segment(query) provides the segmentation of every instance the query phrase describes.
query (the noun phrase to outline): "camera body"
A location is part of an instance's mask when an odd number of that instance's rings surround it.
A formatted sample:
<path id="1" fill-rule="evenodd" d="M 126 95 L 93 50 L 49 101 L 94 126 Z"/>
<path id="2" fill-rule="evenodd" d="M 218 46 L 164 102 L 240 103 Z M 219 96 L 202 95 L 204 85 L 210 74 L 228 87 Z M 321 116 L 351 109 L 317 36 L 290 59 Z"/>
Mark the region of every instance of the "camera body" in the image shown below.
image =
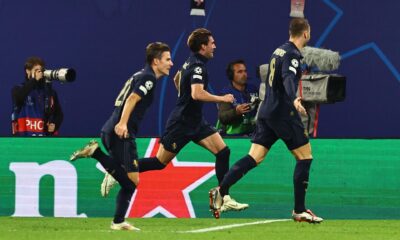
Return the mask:
<path id="1" fill-rule="evenodd" d="M 51 70 L 45 70 L 43 73 L 44 78 L 49 82 L 56 80 L 62 83 L 71 82 L 72 82 L 75 80 L 76 74 L 75 70 L 71 68 L 59 68 L 61 69 Z"/>
<path id="2" fill-rule="evenodd" d="M 261 101 L 258 95 L 251 95 L 250 101 L 250 105 L 251 111 L 255 109 Z"/>

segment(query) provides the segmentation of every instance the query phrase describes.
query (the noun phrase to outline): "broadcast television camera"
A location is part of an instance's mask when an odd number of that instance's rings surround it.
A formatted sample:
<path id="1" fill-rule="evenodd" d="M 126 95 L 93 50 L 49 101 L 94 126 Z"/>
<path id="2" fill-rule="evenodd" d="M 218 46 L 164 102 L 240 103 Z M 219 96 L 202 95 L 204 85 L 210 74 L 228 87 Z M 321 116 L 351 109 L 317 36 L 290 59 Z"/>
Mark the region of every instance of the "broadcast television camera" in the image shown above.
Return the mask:
<path id="1" fill-rule="evenodd" d="M 315 103 L 332 103 L 342 101 L 345 99 L 346 91 L 346 77 L 341 75 L 325 73 L 321 71 L 333 71 L 338 69 L 340 61 L 340 57 L 338 53 L 330 50 L 311 47 L 305 47 L 302 51 L 303 56 L 302 63 L 306 64 L 307 68 L 311 69 L 316 68 L 318 72 L 309 72 L 303 75 L 297 92 L 297 96 L 301 96 L 303 101 Z M 268 64 L 264 64 L 257 67 L 257 76 L 261 79 L 260 92 L 259 96 L 263 101 L 265 96 L 265 85 L 268 72 Z"/>
<path id="2" fill-rule="evenodd" d="M 340 62 L 340 57 L 339 53 L 330 50 L 311 47 L 304 47 L 301 52 L 304 58 L 303 58 L 301 63 L 305 65 L 307 70 L 305 74 L 303 74 L 297 91 L 297 96 L 302 98 L 302 102 L 307 112 L 307 116 L 301 115 L 302 121 L 305 128 L 310 135 L 317 136 L 317 132 L 319 108 L 319 104 L 334 103 L 344 101 L 346 94 L 346 77 L 338 74 L 327 73 L 338 69 Z M 261 82 L 259 92 L 259 96 L 262 101 L 265 99 L 266 79 L 268 74 L 268 64 L 264 64 L 257 67 L 257 75 Z"/>

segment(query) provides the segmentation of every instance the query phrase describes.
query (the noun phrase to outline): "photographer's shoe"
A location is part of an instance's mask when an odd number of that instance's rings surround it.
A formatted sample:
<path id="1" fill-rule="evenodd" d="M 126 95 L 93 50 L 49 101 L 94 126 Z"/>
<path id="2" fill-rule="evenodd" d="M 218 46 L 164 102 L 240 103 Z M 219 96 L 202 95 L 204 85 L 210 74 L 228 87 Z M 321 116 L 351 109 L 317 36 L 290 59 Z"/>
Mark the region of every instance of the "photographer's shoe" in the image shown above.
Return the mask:
<path id="1" fill-rule="evenodd" d="M 106 172 L 105 175 L 105 176 L 101 185 L 101 194 L 103 197 L 107 197 L 111 189 L 112 188 L 118 183 L 110 174 Z"/>
<path id="2" fill-rule="evenodd" d="M 95 150 L 99 147 L 98 142 L 95 140 L 91 140 L 88 144 L 81 149 L 78 150 L 73 153 L 70 158 L 70 161 L 74 161 L 80 158 L 90 158 L 93 154 Z"/>
<path id="3" fill-rule="evenodd" d="M 323 218 L 317 216 L 310 210 L 306 210 L 305 212 L 299 213 L 292 212 L 292 217 L 294 221 L 299 222 L 317 223 L 321 223 L 323 220 Z"/>

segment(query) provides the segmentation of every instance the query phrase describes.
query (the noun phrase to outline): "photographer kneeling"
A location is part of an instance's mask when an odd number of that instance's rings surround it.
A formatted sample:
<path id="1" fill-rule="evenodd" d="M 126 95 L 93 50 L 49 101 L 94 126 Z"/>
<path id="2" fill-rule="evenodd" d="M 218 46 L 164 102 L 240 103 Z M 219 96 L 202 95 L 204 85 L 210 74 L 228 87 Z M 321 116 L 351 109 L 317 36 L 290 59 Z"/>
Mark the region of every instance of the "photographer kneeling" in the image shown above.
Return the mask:
<path id="1" fill-rule="evenodd" d="M 256 86 L 247 83 L 247 72 L 245 62 L 242 60 L 237 60 L 229 63 L 226 70 L 227 77 L 230 81 L 230 84 L 224 87 L 221 94 L 233 94 L 235 99 L 234 103 L 220 103 L 218 109 L 218 116 L 217 129 L 220 129 L 221 135 L 238 136 L 248 136 L 253 133 L 255 126 L 255 118 L 259 101 L 258 95 L 259 91 Z"/>
<path id="2" fill-rule="evenodd" d="M 59 103 L 56 91 L 52 89 L 51 81 L 47 81 L 44 77 L 44 70 L 45 64 L 43 60 L 37 57 L 31 57 L 26 60 L 24 67 L 25 73 L 25 82 L 12 88 L 13 111 L 12 116 L 12 134 L 18 136 L 48 136 L 57 135 L 61 124 L 63 120 L 63 113 Z"/>

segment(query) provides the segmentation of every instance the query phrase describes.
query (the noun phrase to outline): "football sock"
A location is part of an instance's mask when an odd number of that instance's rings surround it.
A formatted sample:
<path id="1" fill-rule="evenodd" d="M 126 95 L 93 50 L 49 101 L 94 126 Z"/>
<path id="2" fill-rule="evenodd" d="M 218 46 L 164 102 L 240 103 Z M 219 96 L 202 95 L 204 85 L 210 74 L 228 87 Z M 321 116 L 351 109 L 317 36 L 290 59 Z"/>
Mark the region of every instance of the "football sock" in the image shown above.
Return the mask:
<path id="1" fill-rule="evenodd" d="M 125 169 L 121 166 L 115 163 L 115 161 L 109 156 L 103 153 L 99 147 L 93 154 L 92 157 L 99 161 L 102 166 L 106 169 L 106 171 L 114 177 L 114 179 L 118 181 L 121 187 L 121 188 L 117 196 L 116 203 L 116 208 L 114 217 L 113 222 L 116 223 L 120 223 L 124 221 L 126 212 L 129 207 L 130 201 L 133 194 L 136 188 L 135 184 L 130 180 Z"/>
<path id="2" fill-rule="evenodd" d="M 162 164 L 157 157 L 153 157 L 149 158 L 143 158 L 138 160 L 139 164 L 139 172 L 143 172 L 151 170 L 160 170 L 166 167 L 166 165 Z"/>
<path id="3" fill-rule="evenodd" d="M 312 160 L 313 159 L 307 159 L 305 160 L 297 160 L 296 166 L 294 172 L 293 178 L 295 203 L 294 210 L 296 213 L 300 213 L 306 211 L 305 202 L 306 191 L 308 186 L 309 176 L 309 172 Z"/>
<path id="4" fill-rule="evenodd" d="M 119 182 L 121 186 L 126 185 L 124 186 L 128 187 L 132 184 L 134 184 L 132 182 L 127 175 L 127 173 L 125 169 L 121 166 L 115 163 L 115 161 L 109 156 L 103 153 L 99 147 L 98 149 L 96 149 L 92 156 L 94 158 L 100 162 L 100 163 L 105 169 L 109 174 L 113 176 L 113 178 Z"/>
<path id="5" fill-rule="evenodd" d="M 221 183 L 226 173 L 228 172 L 229 168 L 229 163 L 230 151 L 229 147 L 226 147 L 220 151 L 216 154 L 215 153 L 216 159 L 215 167 L 216 175 L 218 180 L 218 184 L 222 184 Z"/>
<path id="6" fill-rule="evenodd" d="M 220 186 L 220 193 L 222 197 L 228 194 L 229 188 L 245 175 L 247 172 L 257 166 L 255 159 L 254 159 L 249 155 L 247 155 L 238 161 L 233 165 L 225 176 Z"/>
<path id="7" fill-rule="evenodd" d="M 92 155 L 92 158 L 96 159 L 105 169 L 105 170 L 111 174 L 111 173 L 115 171 L 115 170 L 118 166 L 112 158 L 104 153 L 100 148 L 97 148 Z"/>
<path id="8" fill-rule="evenodd" d="M 136 187 L 134 183 L 132 181 L 128 184 L 121 185 L 121 188 L 117 196 L 116 201 L 116 208 L 114 217 L 113 222 L 116 223 L 120 223 L 124 221 L 126 213 L 129 207 L 131 199 Z"/>

